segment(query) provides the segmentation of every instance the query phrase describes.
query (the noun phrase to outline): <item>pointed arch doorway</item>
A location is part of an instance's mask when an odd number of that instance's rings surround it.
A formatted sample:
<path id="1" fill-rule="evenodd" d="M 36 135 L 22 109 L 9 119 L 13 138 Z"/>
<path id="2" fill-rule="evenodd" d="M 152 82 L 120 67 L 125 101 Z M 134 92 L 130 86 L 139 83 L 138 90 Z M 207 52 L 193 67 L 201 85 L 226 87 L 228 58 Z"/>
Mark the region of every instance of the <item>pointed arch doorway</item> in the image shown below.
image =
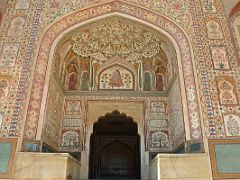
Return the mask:
<path id="1" fill-rule="evenodd" d="M 116 109 L 111 113 L 109 113 L 99 119 L 93 126 L 93 132 L 90 139 L 90 145 L 89 178 L 92 179 L 131 179 L 140 179 L 140 147 L 137 123 L 135 123 L 131 117 L 128 117 L 124 114 L 120 114 Z"/>

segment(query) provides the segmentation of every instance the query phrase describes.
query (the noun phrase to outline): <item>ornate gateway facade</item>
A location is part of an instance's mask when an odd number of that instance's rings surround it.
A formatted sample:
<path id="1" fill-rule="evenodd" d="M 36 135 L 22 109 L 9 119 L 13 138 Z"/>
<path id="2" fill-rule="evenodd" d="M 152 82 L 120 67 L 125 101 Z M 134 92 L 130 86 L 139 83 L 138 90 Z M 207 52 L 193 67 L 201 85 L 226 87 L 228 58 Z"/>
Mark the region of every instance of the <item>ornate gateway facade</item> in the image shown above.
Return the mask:
<path id="1" fill-rule="evenodd" d="M 240 3 L 236 0 L 82 0 L 76 1 L 46 0 L 0 0 L 0 22 L 1 28 L 0 41 L 0 179 L 80 179 L 127 179 L 158 180 L 167 179 L 190 180 L 233 179 L 240 178 L 240 103 L 240 29 Z"/>

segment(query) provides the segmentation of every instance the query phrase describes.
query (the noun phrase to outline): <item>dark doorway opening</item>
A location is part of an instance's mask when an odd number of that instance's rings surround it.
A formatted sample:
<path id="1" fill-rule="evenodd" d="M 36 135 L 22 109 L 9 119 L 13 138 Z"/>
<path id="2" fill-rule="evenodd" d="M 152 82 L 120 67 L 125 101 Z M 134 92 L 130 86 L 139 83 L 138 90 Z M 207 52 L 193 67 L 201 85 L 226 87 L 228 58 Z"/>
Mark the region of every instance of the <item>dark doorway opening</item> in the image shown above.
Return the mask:
<path id="1" fill-rule="evenodd" d="M 92 179 L 140 179 L 140 150 L 139 137 L 138 132 L 137 125 L 131 117 L 127 117 L 125 114 L 121 114 L 116 110 L 111 113 L 106 114 L 104 117 L 100 117 L 98 121 L 94 124 L 93 128 L 93 132 L 90 139 L 90 148 L 89 171 L 89 178 Z"/>

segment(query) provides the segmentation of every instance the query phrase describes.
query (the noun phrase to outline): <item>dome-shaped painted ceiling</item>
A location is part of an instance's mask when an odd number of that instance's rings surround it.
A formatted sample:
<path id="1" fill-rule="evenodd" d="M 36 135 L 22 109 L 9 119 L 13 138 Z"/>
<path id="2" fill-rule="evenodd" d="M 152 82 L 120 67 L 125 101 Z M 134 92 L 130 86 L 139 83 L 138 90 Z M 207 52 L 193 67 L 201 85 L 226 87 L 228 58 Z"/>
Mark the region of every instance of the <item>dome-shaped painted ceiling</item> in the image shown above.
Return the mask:
<path id="1" fill-rule="evenodd" d="M 55 71 L 58 75 L 59 79 L 67 90 L 98 90 L 108 89 L 125 90 L 164 91 L 172 78 L 177 64 L 175 51 L 171 42 L 166 36 L 153 28 L 138 22 L 119 16 L 111 16 L 81 26 L 66 34 L 58 44 L 55 55 Z M 114 79 L 117 72 L 119 77 L 118 82 Z"/>
<path id="2" fill-rule="evenodd" d="M 72 37 L 73 43 L 73 51 L 78 55 L 82 57 L 90 57 L 97 62 L 103 63 L 114 56 L 118 56 L 124 58 L 130 62 L 138 61 L 144 58 L 155 58 L 160 51 L 162 41 L 160 37 L 148 29 L 142 27 L 140 28 L 133 23 L 121 18 L 117 17 L 113 17 L 108 21 L 103 21 L 97 24 L 91 25 L 86 28 L 81 29 Z"/>

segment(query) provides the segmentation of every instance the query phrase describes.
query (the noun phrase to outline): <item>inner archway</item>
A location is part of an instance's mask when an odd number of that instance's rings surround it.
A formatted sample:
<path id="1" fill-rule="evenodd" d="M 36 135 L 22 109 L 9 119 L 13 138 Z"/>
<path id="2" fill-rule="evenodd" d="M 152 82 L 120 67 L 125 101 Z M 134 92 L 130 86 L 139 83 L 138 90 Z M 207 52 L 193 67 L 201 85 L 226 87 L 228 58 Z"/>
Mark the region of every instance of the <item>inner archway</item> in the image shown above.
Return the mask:
<path id="1" fill-rule="evenodd" d="M 119 111 L 115 110 L 111 113 L 109 113 L 104 116 L 100 117 L 98 121 L 94 124 L 93 128 L 93 132 L 90 139 L 90 150 L 89 173 L 89 179 L 107 179 L 112 178 L 116 179 L 121 178 L 127 178 L 136 179 L 140 178 L 140 147 L 137 123 L 134 122 L 132 118 L 120 113 Z"/>

